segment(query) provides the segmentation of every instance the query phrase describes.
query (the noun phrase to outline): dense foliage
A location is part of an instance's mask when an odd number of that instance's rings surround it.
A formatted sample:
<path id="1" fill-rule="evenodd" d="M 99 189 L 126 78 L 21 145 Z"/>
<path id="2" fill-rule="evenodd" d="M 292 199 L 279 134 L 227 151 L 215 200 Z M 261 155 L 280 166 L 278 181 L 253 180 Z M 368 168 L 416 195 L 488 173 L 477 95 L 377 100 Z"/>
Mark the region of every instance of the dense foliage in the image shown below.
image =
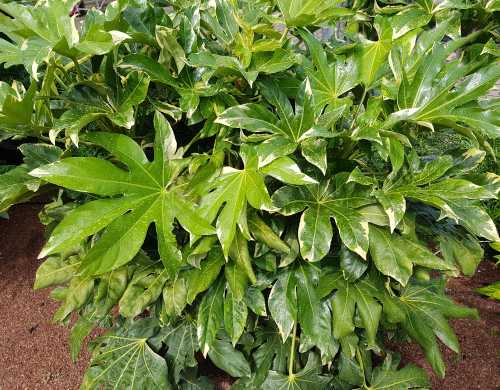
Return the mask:
<path id="1" fill-rule="evenodd" d="M 6 66 L 23 64 L 32 77 L 30 85 L 0 83 L 0 140 L 37 137 L 41 143 L 23 143 L 24 165 L 4 168 L 0 180 L 0 211 L 45 192 L 54 200 L 39 215 L 47 227 L 47 243 L 39 257 L 49 256 L 37 271 L 35 290 L 59 285 L 50 295 L 63 303 L 53 319 L 67 326 L 74 311 L 79 318 L 71 330 L 70 353 L 76 360 L 83 340 L 96 325 L 114 328 L 86 345 L 93 357 L 80 389 L 120 388 L 143 389 L 213 389 L 213 385 L 196 370 L 198 350 L 238 380 L 233 389 L 404 389 L 430 387 L 426 371 L 411 365 L 398 370 L 399 356 L 385 349 L 384 333 L 397 340 L 413 339 L 420 345 L 435 372 L 442 377 L 445 369 L 436 338 L 459 354 L 459 344 L 445 317 L 477 318 L 477 310 L 457 306 L 445 294 L 446 278 L 460 274 L 473 275 L 484 253 L 477 237 L 500 242 L 497 230 L 480 201 L 496 198 L 500 188 L 500 176 L 470 172 L 492 151 L 488 140 L 500 136 L 500 101 L 483 97 L 500 78 L 498 31 L 500 1 L 447 0 L 437 5 L 431 0 L 410 3 L 356 0 L 350 8 L 337 7 L 338 1 L 289 0 L 263 1 L 212 0 L 172 1 L 119 0 L 108 5 L 105 13 L 91 10 L 79 30 L 69 15 L 75 1 L 41 0 L 33 8 L 16 2 L 0 4 L 0 50 Z M 472 149 L 453 149 L 439 156 L 419 156 L 412 147 L 423 132 L 457 133 L 470 139 Z M 343 29 L 325 41 L 316 40 L 315 31 L 342 23 Z M 462 38 L 462 22 L 474 23 L 477 30 Z M 75 146 L 87 147 L 90 157 L 72 157 Z M 440 244 L 442 257 L 435 256 L 427 247 L 429 240 Z M 372 369 L 372 353 L 380 356 L 381 364 Z M 442 275 L 430 278 L 433 268 Z"/>

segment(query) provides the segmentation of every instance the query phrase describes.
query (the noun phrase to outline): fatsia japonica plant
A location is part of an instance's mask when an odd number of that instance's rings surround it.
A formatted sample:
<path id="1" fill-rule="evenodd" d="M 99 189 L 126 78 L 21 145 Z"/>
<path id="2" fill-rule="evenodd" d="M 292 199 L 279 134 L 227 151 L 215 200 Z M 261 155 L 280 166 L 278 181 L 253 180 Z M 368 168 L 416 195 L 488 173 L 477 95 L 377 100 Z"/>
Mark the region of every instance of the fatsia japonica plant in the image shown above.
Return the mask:
<path id="1" fill-rule="evenodd" d="M 39 257 L 48 257 L 37 270 L 35 290 L 57 285 L 50 295 L 62 303 L 53 320 L 68 326 L 72 312 L 79 318 L 71 329 L 70 354 L 76 361 L 83 340 L 96 325 L 112 328 L 86 345 L 93 357 L 80 389 L 122 388 L 139 389 L 213 389 L 211 382 L 197 370 L 197 358 L 203 355 L 238 380 L 233 389 L 390 389 L 429 388 L 427 372 L 411 364 L 398 370 L 400 357 L 386 349 L 385 339 L 416 340 L 437 375 L 444 377 L 445 368 L 436 337 L 459 355 L 460 346 L 446 318 L 478 318 L 477 310 L 458 306 L 445 293 L 446 279 L 460 274 L 473 275 L 484 254 L 477 237 L 496 243 L 500 238 L 481 201 L 495 198 L 500 190 L 500 176 L 474 173 L 474 169 L 491 150 L 488 140 L 500 136 L 500 101 L 484 97 L 500 78 L 498 35 L 499 1 L 389 2 L 356 0 L 350 8 L 338 7 L 339 1 L 286 0 L 266 1 L 170 1 L 119 0 L 108 5 L 105 12 L 91 10 L 78 28 L 69 12 L 76 1 L 40 0 L 33 7 L 15 2 L 0 4 L 1 58 L 7 65 L 24 64 L 33 79 L 30 86 L 0 84 L 0 139 L 38 137 L 39 143 L 23 143 L 24 163 L 0 176 L 0 212 L 43 192 L 54 200 L 39 215 L 46 227 L 47 242 Z M 455 133 L 470 140 L 471 149 L 454 149 L 437 156 L 419 156 L 413 147 L 426 132 Z M 465 10 L 477 25 L 474 32 L 462 37 L 461 24 Z M 340 28 L 326 41 L 317 39 L 321 28 Z M 441 258 L 428 249 L 428 242 L 440 243 Z"/>

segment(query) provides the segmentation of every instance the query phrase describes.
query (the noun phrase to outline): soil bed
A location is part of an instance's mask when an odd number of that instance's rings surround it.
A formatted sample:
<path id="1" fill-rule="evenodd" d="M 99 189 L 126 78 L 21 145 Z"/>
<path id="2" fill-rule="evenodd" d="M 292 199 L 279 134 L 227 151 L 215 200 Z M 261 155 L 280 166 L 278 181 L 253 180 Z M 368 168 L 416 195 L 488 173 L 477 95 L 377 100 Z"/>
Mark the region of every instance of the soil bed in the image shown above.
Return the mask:
<path id="1" fill-rule="evenodd" d="M 50 288 L 34 292 L 33 287 L 36 271 L 44 259 L 36 259 L 45 242 L 44 227 L 39 221 L 38 214 L 43 207 L 38 197 L 31 203 L 13 206 L 9 212 L 10 220 L 0 218 L 0 290 L 2 294 L 0 322 L 0 390 L 77 390 L 90 360 L 90 356 L 84 347 L 75 365 L 71 360 L 69 350 L 69 328 L 50 323 L 60 304 L 50 298 Z M 402 365 L 412 363 L 426 369 L 429 373 L 434 390 L 500 390 L 500 302 L 480 295 L 472 289 L 500 280 L 500 267 L 494 268 L 491 262 L 486 261 L 481 263 L 474 278 L 462 277 L 452 279 L 447 286 L 449 295 L 460 305 L 478 308 L 481 321 L 448 319 L 463 349 L 459 360 L 453 360 L 455 353 L 439 342 L 447 369 L 445 379 L 441 380 L 434 374 L 416 342 L 390 343 L 389 348 L 403 354 Z M 199 362 L 215 385 L 216 390 L 229 390 L 233 380 L 207 360 Z M 96 337 L 105 332 L 96 327 L 85 341 Z M 73 316 L 70 326 L 77 320 Z"/>

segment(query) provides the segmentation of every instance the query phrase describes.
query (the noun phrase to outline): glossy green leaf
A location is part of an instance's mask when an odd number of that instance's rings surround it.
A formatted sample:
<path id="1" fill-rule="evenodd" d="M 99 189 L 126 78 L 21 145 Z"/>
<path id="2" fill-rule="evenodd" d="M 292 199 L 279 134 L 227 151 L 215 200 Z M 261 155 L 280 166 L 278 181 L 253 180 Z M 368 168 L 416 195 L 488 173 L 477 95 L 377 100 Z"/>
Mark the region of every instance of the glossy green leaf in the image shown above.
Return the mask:
<path id="1" fill-rule="evenodd" d="M 476 291 L 484 295 L 485 295 L 496 298 L 497 300 L 500 299 L 500 282 L 496 282 L 482 288 L 474 288 L 475 290 Z"/>
<path id="2" fill-rule="evenodd" d="M 195 318 L 188 316 L 182 316 L 178 321 L 163 328 L 153 337 L 148 340 L 148 344 L 154 351 L 158 352 L 164 344 L 168 347 L 165 358 L 169 367 L 169 371 L 175 382 L 179 381 L 181 376 L 181 372 L 186 365 L 191 366 L 196 365 L 195 353 L 199 350 L 198 339 L 196 331 L 197 324 Z"/>
<path id="3" fill-rule="evenodd" d="M 93 293 L 95 281 L 89 276 L 76 276 L 71 279 L 65 303 L 59 308 L 54 317 L 53 322 L 54 323 L 59 320 L 64 320 L 71 312 L 79 309 L 84 306 L 87 301 Z"/>
<path id="4" fill-rule="evenodd" d="M 113 308 L 123 295 L 127 287 L 128 277 L 128 270 L 125 268 L 121 268 L 109 272 L 101 277 L 97 294 L 95 300 L 96 311 L 95 318 L 99 319 L 105 317 Z"/>
<path id="5" fill-rule="evenodd" d="M 447 346 L 460 355 L 460 348 L 456 336 L 444 317 L 461 318 L 479 318 L 476 309 L 471 309 L 455 305 L 452 300 L 444 294 L 445 282 L 444 277 L 432 279 L 428 282 L 422 282 L 412 278 L 407 286 L 401 291 L 399 306 L 405 313 L 406 321 L 402 323 L 403 329 L 418 342 L 433 369 L 440 377 L 444 377 L 445 366 L 435 338 L 435 334 Z"/>
<path id="6" fill-rule="evenodd" d="M 233 348 L 240 337 L 242 335 L 247 318 L 247 306 L 244 302 L 240 300 L 236 300 L 235 295 L 231 292 L 227 292 L 224 303 L 224 323 L 226 328 L 230 335 L 233 346 Z"/>
<path id="7" fill-rule="evenodd" d="M 311 53 L 311 56 L 317 71 L 309 68 L 307 69 L 311 82 L 311 88 L 314 95 L 315 104 L 318 108 L 322 108 L 327 104 L 334 108 L 340 107 L 346 104 L 351 105 L 352 103 L 350 99 L 340 96 L 352 89 L 358 84 L 360 75 L 358 63 L 352 59 L 348 61 L 343 61 L 339 59 L 331 64 L 328 63 L 326 54 L 320 42 L 305 29 L 299 29 L 301 35 L 305 41 Z"/>
<path id="8" fill-rule="evenodd" d="M 211 360 L 215 365 L 227 372 L 234 377 L 241 377 L 250 376 L 251 371 L 248 363 L 243 354 L 232 346 L 229 342 L 216 339 L 213 344 L 208 353 Z"/>
<path id="9" fill-rule="evenodd" d="M 142 319 L 132 324 L 129 328 L 124 327 L 114 328 L 109 331 L 103 336 L 92 343 L 98 346 L 104 343 L 105 347 L 100 348 L 101 353 L 93 358 L 82 382 L 81 390 L 101 389 L 103 385 L 107 384 L 104 388 L 127 386 L 131 389 L 141 389 L 145 387 L 149 389 L 171 389 L 167 376 L 168 371 L 167 364 L 163 358 L 153 352 L 148 343 L 148 338 L 157 332 L 158 328 L 152 327 L 150 319 Z"/>
<path id="10" fill-rule="evenodd" d="M 51 286 L 67 282 L 73 276 L 83 260 L 83 256 L 72 256 L 65 260 L 60 255 L 50 257 L 42 263 L 42 265 L 38 268 L 34 285 L 34 289 L 37 290 Z"/>
<path id="11" fill-rule="evenodd" d="M 197 212 L 197 214 L 208 221 L 213 221 L 216 217 L 222 205 L 225 203 L 223 210 L 218 216 L 216 225 L 217 229 L 217 234 L 222 245 L 226 257 L 236 234 L 237 224 L 242 224 L 242 218 L 246 218 L 246 213 L 247 201 L 253 208 L 270 211 L 275 210 L 261 176 L 256 172 L 257 166 L 257 157 L 255 147 L 246 146 L 241 148 L 245 167 L 242 171 L 232 168 L 224 169 L 222 175 L 212 182 L 206 183 L 202 189 L 202 193 L 206 193 Z M 208 192 L 215 187 L 216 191 Z"/>
<path id="12" fill-rule="evenodd" d="M 224 292 L 227 281 L 221 274 L 216 281 L 212 285 L 204 296 L 199 307 L 199 311 L 197 333 L 202 353 L 206 356 L 216 339 L 216 334 L 222 322 L 224 313 Z"/>
<path id="13" fill-rule="evenodd" d="M 125 317 L 132 318 L 144 311 L 147 306 L 154 301 L 161 295 L 163 287 L 167 279 L 167 272 L 159 260 L 155 262 L 149 262 L 137 268 L 120 301 L 120 313 Z"/>
<path id="14" fill-rule="evenodd" d="M 299 372 L 295 374 L 291 373 L 287 375 L 274 371 L 270 371 L 260 388 L 263 389 L 279 390 L 284 388 L 298 390 L 321 390 L 325 388 L 327 384 L 331 379 L 330 377 L 321 376 L 321 360 L 318 353 L 310 352 L 306 366 Z"/>
<path id="15" fill-rule="evenodd" d="M 202 261 L 200 268 L 195 268 L 186 272 L 187 294 L 188 303 L 191 304 L 197 295 L 198 294 L 208 289 L 216 279 L 219 274 L 222 267 L 226 262 L 221 247 L 215 247 L 209 251 L 209 252 L 206 260 Z M 229 281 L 230 285 L 233 282 Z"/>
<path id="16" fill-rule="evenodd" d="M 329 311 L 322 302 L 320 302 L 315 293 L 318 276 L 318 270 L 309 263 L 297 258 L 291 266 L 282 269 L 275 284 L 274 284 L 269 297 L 269 309 L 280 330 L 284 341 L 286 340 L 296 320 L 300 322 L 302 329 L 320 349 L 326 349 L 331 329 Z"/>
<path id="17" fill-rule="evenodd" d="M 369 195 L 371 189 L 353 182 L 348 182 L 348 175 L 336 175 L 334 185 L 327 187 L 328 181 L 325 177 L 319 184 L 296 187 L 288 186 L 282 188 L 273 194 L 273 203 L 280 208 L 280 212 L 285 215 L 295 214 L 307 207 L 306 211 L 302 214 L 299 229 L 299 239 L 302 257 L 310 261 L 318 261 L 328 253 L 333 234 L 330 218 L 334 218 L 343 241 L 349 248 L 365 258 L 368 247 L 367 231 L 368 225 L 364 218 L 354 208 L 374 202 Z"/>
<path id="18" fill-rule="evenodd" d="M 385 389 L 396 390 L 419 389 L 424 389 L 431 385 L 426 371 L 411 364 L 409 364 L 400 370 L 396 371 L 400 361 L 400 356 L 390 353 L 388 353 L 382 364 L 376 367 L 373 371 L 369 381 L 371 389 Z"/>
<path id="19" fill-rule="evenodd" d="M 89 138 L 105 147 L 127 165 L 131 172 L 126 172 L 106 161 L 94 158 L 68 158 L 58 163 L 40 168 L 31 172 L 33 176 L 41 177 L 50 182 L 76 190 L 84 190 L 103 195 L 112 195 L 125 194 L 122 198 L 100 200 L 88 203 L 73 213 L 58 226 L 52 235 L 51 239 L 42 252 L 41 256 L 59 251 L 92 234 L 108 226 L 105 234 L 89 252 L 81 266 L 84 275 L 108 272 L 128 262 L 136 254 L 143 242 L 147 229 L 151 222 L 155 222 L 158 236 L 160 253 L 170 276 L 175 277 L 181 264 L 181 256 L 176 246 L 175 238 L 171 232 L 173 222 L 176 217 L 193 234 L 213 234 L 213 229 L 207 222 L 195 215 L 178 194 L 168 190 L 171 181 L 175 176 L 175 166 L 169 165 L 175 154 L 176 145 L 174 136 L 169 124 L 161 114 L 157 113 L 154 120 L 157 133 L 155 145 L 155 162 L 150 163 L 138 145 L 128 137 L 101 133 L 92 133 Z M 76 220 L 79 227 L 77 235 L 66 227 L 72 226 Z M 93 176 L 96 171 L 102 172 L 102 179 L 96 180 Z M 132 209 L 131 213 L 123 214 Z"/>

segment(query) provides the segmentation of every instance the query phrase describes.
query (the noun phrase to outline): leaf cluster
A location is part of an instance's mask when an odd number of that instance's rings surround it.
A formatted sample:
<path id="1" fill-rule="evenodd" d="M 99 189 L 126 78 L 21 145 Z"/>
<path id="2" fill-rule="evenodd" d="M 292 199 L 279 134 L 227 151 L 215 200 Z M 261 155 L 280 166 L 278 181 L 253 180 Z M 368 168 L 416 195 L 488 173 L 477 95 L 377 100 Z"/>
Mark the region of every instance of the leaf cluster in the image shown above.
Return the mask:
<path id="1" fill-rule="evenodd" d="M 445 318 L 477 318 L 477 310 L 458 306 L 445 295 L 446 277 L 473 275 L 484 254 L 478 236 L 497 243 L 500 237 L 481 201 L 496 199 L 500 189 L 500 176 L 474 171 L 492 149 L 488 140 L 500 137 L 500 106 L 498 100 L 484 98 L 500 78 L 498 39 L 499 2 L 495 1 L 394 2 L 357 0 L 348 8 L 338 7 L 339 1 L 286 0 L 266 1 L 115 1 L 102 12 L 92 9 L 79 29 L 68 15 L 74 1 L 40 1 L 33 7 L 14 2 L 0 4 L 1 54 L 6 66 L 23 64 L 33 78 L 30 87 L 0 82 L 0 140 L 38 137 L 39 143 L 21 145 L 25 163 L 0 175 L 0 213 L 42 192 L 54 199 L 39 216 L 47 226 L 47 243 L 39 257 L 48 257 L 36 273 L 35 290 L 57 285 L 50 295 L 62 303 L 53 320 L 67 326 L 74 311 L 79 319 L 70 331 L 70 354 L 76 361 L 83 340 L 96 325 L 112 328 L 102 337 L 86 344 L 93 357 L 80 389 L 122 388 L 141 389 L 214 389 L 197 365 L 198 352 L 238 380 L 233 389 L 410 389 L 430 387 L 426 372 L 410 364 L 398 371 L 399 357 L 386 349 L 384 336 L 416 340 L 438 376 L 446 373 L 436 337 L 459 355 L 459 343 Z M 469 138 L 472 149 L 455 148 L 437 156 L 419 156 L 414 148 L 422 132 L 454 133 Z M 317 40 L 318 32 L 343 22 L 342 36 L 336 33 L 326 40 Z M 84 144 L 98 157 L 73 157 L 71 151 Z M 474 21 L 477 31 L 462 38 L 461 28 Z M 440 243 L 441 257 L 428 248 L 428 242 Z M 382 357 L 382 364 L 373 368 L 371 351 Z M 374 169 L 374 156 L 385 164 L 386 170 Z M 119 316 L 110 315 L 118 304 Z"/>

